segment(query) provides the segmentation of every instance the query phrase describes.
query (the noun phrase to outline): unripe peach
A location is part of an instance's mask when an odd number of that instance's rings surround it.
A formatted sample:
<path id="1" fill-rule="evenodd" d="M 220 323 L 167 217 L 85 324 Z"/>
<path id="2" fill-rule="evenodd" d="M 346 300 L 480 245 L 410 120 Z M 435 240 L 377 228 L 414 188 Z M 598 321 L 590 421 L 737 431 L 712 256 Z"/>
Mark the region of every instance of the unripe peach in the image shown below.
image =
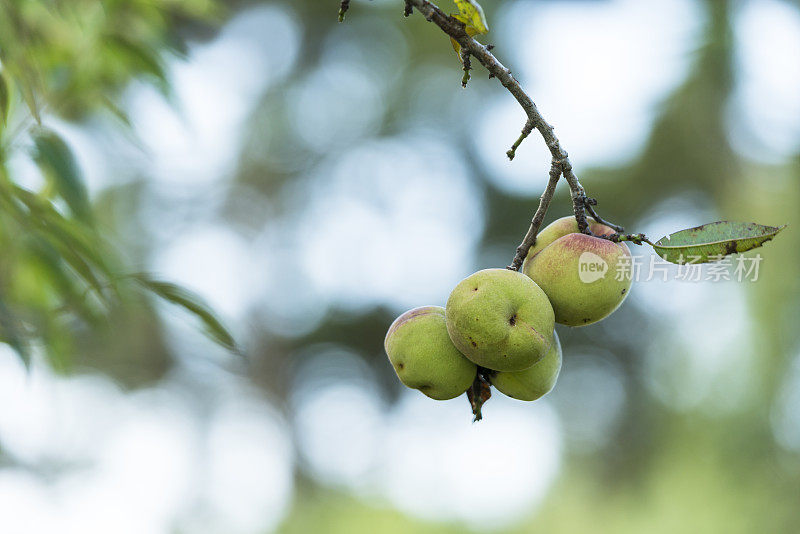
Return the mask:
<path id="1" fill-rule="evenodd" d="M 571 326 L 582 326 L 596 322 L 606 317 L 618 308 L 629 292 L 631 284 L 631 258 L 627 245 L 578 233 L 569 233 L 556 238 L 559 233 L 572 228 L 577 232 L 577 225 L 572 217 L 572 223 L 560 219 L 543 230 L 544 237 L 529 253 L 523 265 L 522 272 L 532 278 L 547 295 L 553 307 L 556 322 Z M 592 231 L 598 234 L 614 233 L 611 229 L 602 225 L 591 225 Z"/>
<path id="2" fill-rule="evenodd" d="M 461 354 L 451 341 L 446 328 L 444 308 L 437 306 L 428 306 L 409 310 L 397 318 L 390 327 L 385 338 L 384 347 L 400 381 L 409 388 L 417 389 L 427 396 L 436 400 L 445 400 L 454 398 L 465 392 L 473 382 L 477 371 L 476 365 Z"/>
<path id="3" fill-rule="evenodd" d="M 447 301 L 446 310 L 447 329 L 454 344 L 466 357 L 480 366 L 500 371 L 515 371 L 527 368 L 543 358 L 551 345 L 554 322 L 553 310 L 544 292 L 529 278 L 517 272 L 504 269 L 486 269 L 475 273 L 463 280 L 455 287 Z"/>
<path id="4" fill-rule="evenodd" d="M 489 380 L 499 391 L 512 398 L 527 401 L 537 400 L 552 390 L 557 380 L 562 365 L 562 350 L 558 337 L 554 332 L 554 340 L 549 350 L 543 359 L 527 369 L 515 372 L 498 372 Z"/>
<path id="5" fill-rule="evenodd" d="M 567 216 L 558 219 L 552 222 L 538 233 L 536 238 L 536 242 L 529 251 L 526 257 L 526 262 L 532 259 L 535 255 L 557 239 L 566 235 L 579 232 L 578 224 L 574 216 Z M 586 219 L 593 234 L 598 235 L 605 235 L 614 233 L 613 229 L 605 225 Z"/>

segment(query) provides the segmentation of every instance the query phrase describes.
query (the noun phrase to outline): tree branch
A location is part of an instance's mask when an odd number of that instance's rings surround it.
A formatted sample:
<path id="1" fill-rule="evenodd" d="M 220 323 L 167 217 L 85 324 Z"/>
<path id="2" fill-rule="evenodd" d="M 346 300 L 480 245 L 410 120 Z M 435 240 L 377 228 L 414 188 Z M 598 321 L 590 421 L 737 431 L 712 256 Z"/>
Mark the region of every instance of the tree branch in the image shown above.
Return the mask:
<path id="1" fill-rule="evenodd" d="M 551 154 L 553 161 L 557 161 L 570 188 L 573 202 L 573 210 L 581 232 L 590 234 L 585 214 L 585 191 L 574 172 L 566 150 L 564 150 L 554 132 L 554 128 L 546 122 L 535 104 L 511 73 L 490 51 L 490 47 L 485 46 L 467 34 L 463 23 L 445 13 L 435 5 L 427 0 L 406 0 L 406 3 L 412 5 L 430 22 L 435 24 L 458 43 L 464 51 L 479 61 L 489 72 L 491 77 L 496 77 L 518 102 L 527 116 L 527 120 L 518 138 L 507 153 L 509 159 L 513 159 L 517 149 L 524 139 L 535 129 L 540 133 Z"/>
<path id="2" fill-rule="evenodd" d="M 527 119 L 518 138 L 507 152 L 509 159 L 513 160 L 516 150 L 534 129 L 540 133 L 551 154 L 553 163 L 557 163 L 570 188 L 574 214 L 581 233 L 591 234 L 586 216 L 587 195 L 574 172 L 567 153 L 554 133 L 554 128 L 543 118 L 536 105 L 513 76 L 510 69 L 506 68 L 491 52 L 492 45 L 485 46 L 467 34 L 464 23 L 442 11 L 438 6 L 427 0 L 404 0 L 405 6 L 404 13 L 407 17 L 415 8 L 426 20 L 435 24 L 460 45 L 464 74 L 462 78 L 462 86 L 468 81 L 471 65 L 465 60 L 472 56 L 488 71 L 490 78 L 497 78 L 519 103 L 526 115 Z M 527 234 L 522 244 L 524 251 L 518 250 L 511 267 L 518 263 L 517 258 L 521 253 L 523 259 L 535 241 L 535 233 L 531 240 Z M 342 8 L 346 9 L 347 2 L 341 1 Z M 545 205 L 539 204 L 546 211 L 549 199 Z"/>
<path id="3" fill-rule="evenodd" d="M 525 112 L 528 119 L 522 130 L 521 136 L 508 152 L 509 159 L 513 159 L 516 149 L 523 140 L 535 129 L 541 134 L 554 159 L 566 162 L 567 172 L 573 176 L 568 160 L 568 155 L 553 132 L 553 127 L 546 122 L 540 113 L 535 104 L 512 75 L 511 71 L 507 68 L 489 51 L 489 47 L 483 45 L 467 34 L 463 23 L 445 13 L 434 4 L 426 0 L 407 0 L 415 8 L 429 21 L 434 23 L 447 34 L 455 40 L 484 66 L 494 77 L 498 78 L 504 87 L 514 96 Z"/>
<path id="4" fill-rule="evenodd" d="M 507 267 L 510 270 L 519 271 L 527 255 L 529 250 L 535 243 L 537 235 L 555 191 L 557 184 L 562 173 L 561 164 L 558 160 L 552 160 L 549 181 L 541 196 L 539 205 L 533 217 L 529 228 L 520 245 L 517 247 L 516 252 L 511 264 Z"/>

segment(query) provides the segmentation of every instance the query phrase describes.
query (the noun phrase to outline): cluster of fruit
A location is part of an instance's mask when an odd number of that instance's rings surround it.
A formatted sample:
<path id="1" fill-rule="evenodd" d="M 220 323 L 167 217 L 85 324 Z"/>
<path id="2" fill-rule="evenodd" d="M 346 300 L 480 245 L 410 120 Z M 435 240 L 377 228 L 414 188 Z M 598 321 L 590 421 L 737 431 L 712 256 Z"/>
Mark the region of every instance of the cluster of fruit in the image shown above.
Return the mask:
<path id="1" fill-rule="evenodd" d="M 632 277 L 616 275 L 630 265 L 630 253 L 626 245 L 579 233 L 574 217 L 565 217 L 552 223 L 539 233 L 534 247 L 530 249 L 520 272 L 503 269 L 488 269 L 476 272 L 463 280 L 453 289 L 444 308 L 437 306 L 420 307 L 405 312 L 392 323 L 385 338 L 385 350 L 401 382 L 436 400 L 456 398 L 471 386 L 480 365 L 493 386 L 510 397 L 530 401 L 538 399 L 552 389 L 560 372 L 562 355 L 560 343 L 554 329 L 555 323 L 571 326 L 584 326 L 605 318 L 618 308 L 629 292 Z M 614 230 L 601 224 L 591 224 L 590 229 L 596 235 L 612 234 Z"/>

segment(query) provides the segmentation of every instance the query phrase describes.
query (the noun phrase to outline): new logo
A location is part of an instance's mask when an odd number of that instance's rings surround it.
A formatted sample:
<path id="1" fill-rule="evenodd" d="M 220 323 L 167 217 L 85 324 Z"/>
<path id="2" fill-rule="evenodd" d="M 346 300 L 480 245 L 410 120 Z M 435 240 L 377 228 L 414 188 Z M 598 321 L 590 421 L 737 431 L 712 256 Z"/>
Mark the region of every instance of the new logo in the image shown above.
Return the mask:
<path id="1" fill-rule="evenodd" d="M 585 283 L 591 283 L 601 279 L 605 276 L 608 270 L 608 264 L 603 258 L 589 251 L 585 251 L 580 255 L 578 264 L 580 280 Z"/>

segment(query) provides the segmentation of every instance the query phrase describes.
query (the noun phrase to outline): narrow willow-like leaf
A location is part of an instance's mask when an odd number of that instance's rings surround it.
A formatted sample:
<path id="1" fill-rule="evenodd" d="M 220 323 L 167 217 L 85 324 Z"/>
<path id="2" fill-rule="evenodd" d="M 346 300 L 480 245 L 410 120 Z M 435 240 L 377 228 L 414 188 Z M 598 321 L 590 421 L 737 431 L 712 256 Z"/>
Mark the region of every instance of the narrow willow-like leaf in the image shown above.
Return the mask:
<path id="1" fill-rule="evenodd" d="M 4 73 L 0 70 L 0 125 L 5 126 L 7 123 L 8 115 L 10 107 L 10 92 Z"/>
<path id="2" fill-rule="evenodd" d="M 41 118 L 38 105 L 36 100 L 35 91 L 31 85 L 23 81 L 20 81 L 18 77 L 16 80 L 16 85 L 30 111 L 37 124 L 41 125 Z"/>
<path id="3" fill-rule="evenodd" d="M 101 248 L 97 243 L 98 237 L 78 222 L 68 219 L 56 210 L 50 202 L 40 198 L 35 194 L 15 185 L 13 190 L 15 195 L 29 210 L 32 216 L 31 220 L 43 233 L 54 237 L 96 266 L 105 275 L 113 278 L 116 274 L 110 266 Z"/>
<path id="4" fill-rule="evenodd" d="M 149 49 L 139 43 L 130 40 L 119 35 L 111 35 L 107 37 L 108 43 L 116 49 L 117 53 L 128 59 L 131 65 L 142 72 L 153 77 L 162 93 L 169 94 L 169 83 L 160 58 L 157 51 Z"/>
<path id="5" fill-rule="evenodd" d="M 60 317 L 54 314 L 48 314 L 40 328 L 40 333 L 49 363 L 56 371 L 65 372 L 71 369 L 73 365 L 72 357 L 74 349 L 73 339 L 71 334 Z"/>
<path id="6" fill-rule="evenodd" d="M 30 353 L 26 342 L 13 314 L 8 308 L 3 300 L 2 296 L 0 296 L 0 342 L 6 343 L 15 351 L 26 366 L 30 367 Z"/>
<path id="7" fill-rule="evenodd" d="M 127 113 L 123 110 L 111 99 L 105 96 L 101 96 L 99 99 L 102 105 L 128 129 L 132 129 L 133 126 L 131 122 L 130 118 Z"/>
<path id="8" fill-rule="evenodd" d="M 14 186 L 13 191 L 15 196 L 29 211 L 29 215 L 21 212 L 17 214 L 22 224 L 29 225 L 48 243 L 57 249 L 60 255 L 73 271 L 95 290 L 98 297 L 106 303 L 111 302 L 105 293 L 108 290 L 116 291 L 115 272 L 108 264 L 103 251 L 96 245 L 95 241 L 77 221 L 67 219 L 54 208 L 51 203 L 20 187 Z M 104 281 L 98 276 L 100 272 L 106 277 Z"/>
<path id="9" fill-rule="evenodd" d="M 657 254 L 667 261 L 680 264 L 687 263 L 705 263 L 718 260 L 729 254 L 744 252 L 761 246 L 766 242 L 774 238 L 785 226 L 778 227 L 766 226 L 754 223 L 719 221 L 680 231 L 661 238 L 653 246 Z"/>
<path id="10" fill-rule="evenodd" d="M 100 319 L 100 315 L 87 301 L 86 287 L 81 287 L 80 282 L 88 282 L 84 277 L 75 275 L 69 271 L 70 266 L 66 259 L 55 246 L 46 239 L 34 234 L 27 242 L 27 248 L 31 257 L 32 267 L 40 269 L 44 278 L 55 288 L 63 304 L 59 311 L 68 311 L 76 314 L 89 323 L 97 323 Z"/>
<path id="11" fill-rule="evenodd" d="M 91 211 L 87 191 L 78 166 L 70 149 L 58 135 L 48 130 L 42 130 L 34 136 L 36 150 L 35 160 L 45 174 L 52 179 L 59 193 L 66 202 L 75 217 L 85 222 L 91 221 Z"/>
<path id="12" fill-rule="evenodd" d="M 144 274 L 138 274 L 133 277 L 138 282 L 158 296 L 189 311 L 201 320 L 210 338 L 220 345 L 233 352 L 239 352 L 233 337 L 201 297 L 190 291 L 173 283 L 155 280 Z"/>

